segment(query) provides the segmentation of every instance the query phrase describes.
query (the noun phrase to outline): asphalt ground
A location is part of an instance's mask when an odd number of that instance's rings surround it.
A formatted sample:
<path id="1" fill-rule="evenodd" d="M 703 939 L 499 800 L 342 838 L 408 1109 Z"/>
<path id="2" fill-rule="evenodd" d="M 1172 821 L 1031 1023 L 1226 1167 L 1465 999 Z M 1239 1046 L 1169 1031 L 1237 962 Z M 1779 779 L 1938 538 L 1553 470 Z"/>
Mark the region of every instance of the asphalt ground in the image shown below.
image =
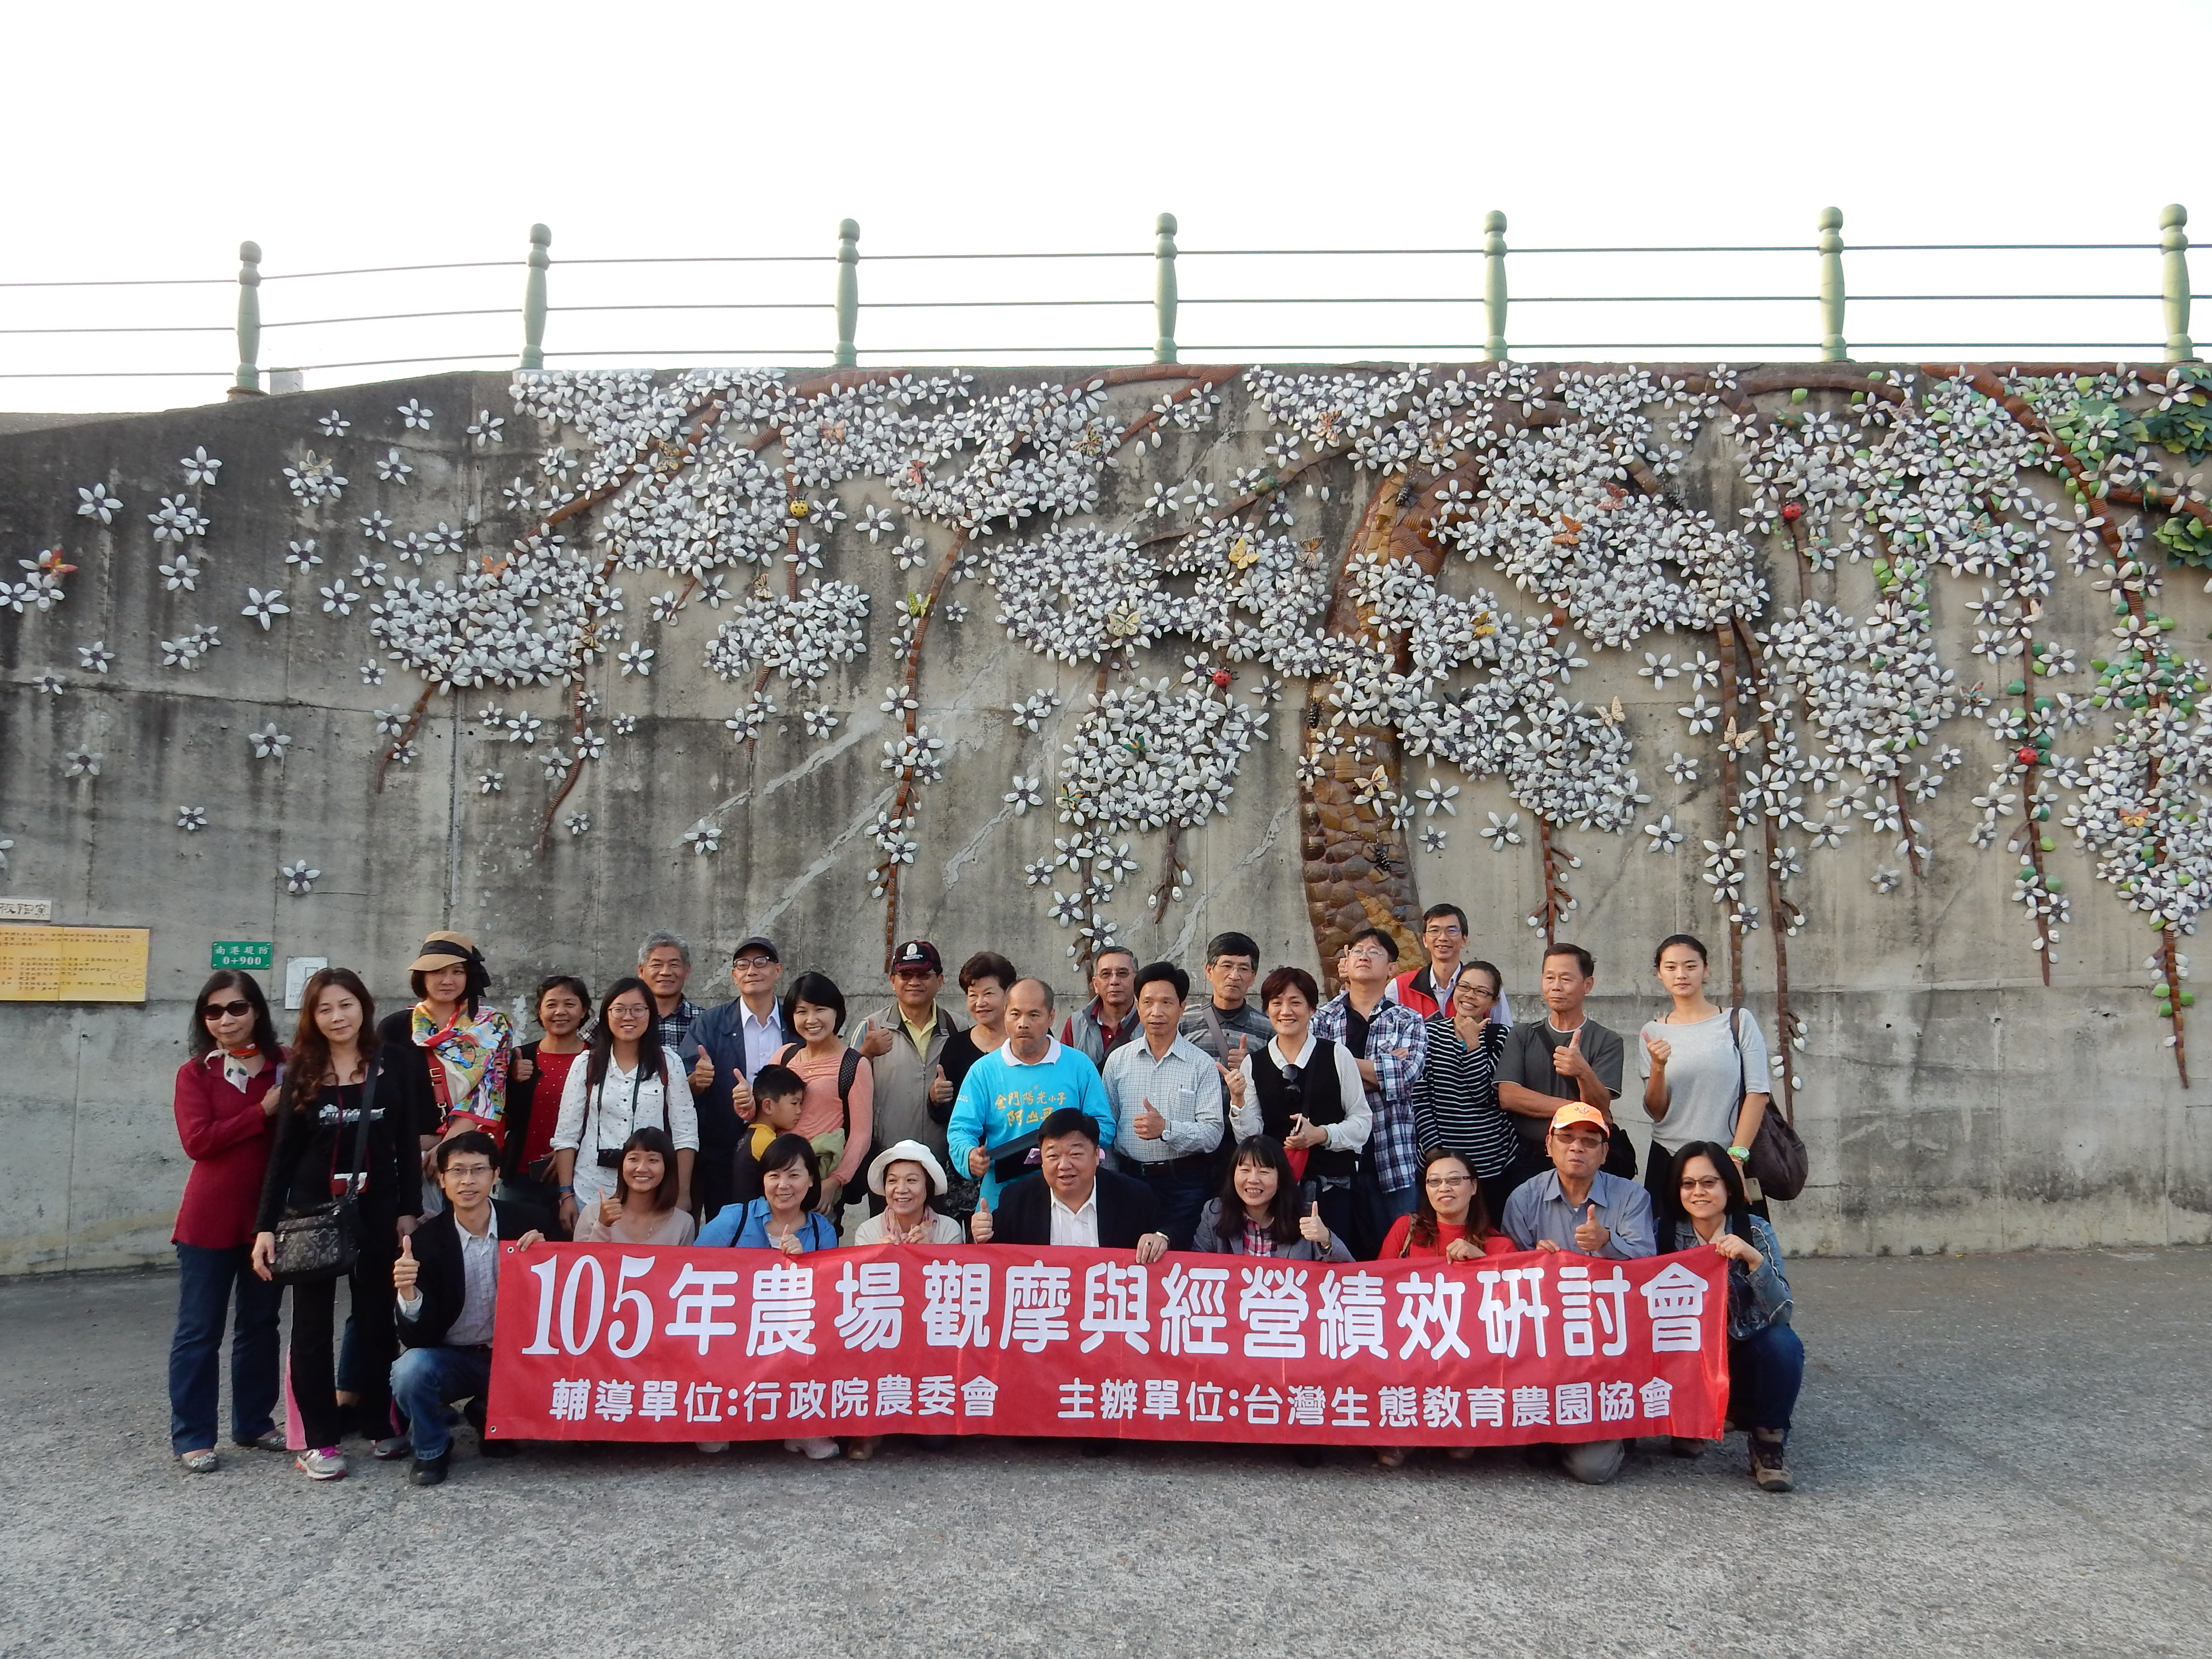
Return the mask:
<path id="1" fill-rule="evenodd" d="M 2212 1641 L 2212 1250 L 2172 1249 L 1934 1259 L 1808 1260 L 1790 1265 L 1809 1368 L 1790 1456 L 1799 1489 L 1775 1497 L 1751 1486 L 1741 1435 L 1694 1462 L 1638 1451 L 1615 1486 L 1589 1489 L 1502 1452 L 1460 1465 L 1429 1454 L 1394 1472 L 1346 1450 L 1304 1470 L 1279 1450 L 1139 1446 L 1093 1460 L 1067 1443 L 973 1438 L 939 1452 L 893 1443 L 873 1462 L 808 1464 L 771 1443 L 708 1458 L 687 1448 L 550 1447 L 485 1463 L 463 1430 L 448 1483 L 426 1491 L 361 1455 L 343 1482 L 310 1484 L 281 1455 L 225 1449 L 219 1474 L 187 1477 L 168 1456 L 164 1376 L 176 1281 L 156 1273 L 15 1281 L 0 1288 L 0 1655 L 653 1656 L 1015 1655 L 1561 1656 L 2207 1654 Z"/>

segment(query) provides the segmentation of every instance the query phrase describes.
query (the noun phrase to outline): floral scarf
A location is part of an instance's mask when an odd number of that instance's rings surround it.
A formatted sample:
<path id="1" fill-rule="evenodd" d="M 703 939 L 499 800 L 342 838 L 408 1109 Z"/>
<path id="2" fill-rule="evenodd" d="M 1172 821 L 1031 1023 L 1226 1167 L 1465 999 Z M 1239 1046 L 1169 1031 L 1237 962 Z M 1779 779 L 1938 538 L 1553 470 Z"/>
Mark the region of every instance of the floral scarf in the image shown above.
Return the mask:
<path id="1" fill-rule="evenodd" d="M 428 1051 L 430 1079 L 440 1111 L 441 1134 L 461 1119 L 465 1127 L 482 1128 L 498 1141 L 503 1134 L 504 1091 L 508 1066 L 515 1046 L 509 1022 L 497 1009 L 483 1006 L 472 1018 L 464 1006 L 457 1007 L 452 1021 L 442 1027 L 434 1026 L 424 1004 L 412 1009 L 411 1039 L 415 1045 Z"/>

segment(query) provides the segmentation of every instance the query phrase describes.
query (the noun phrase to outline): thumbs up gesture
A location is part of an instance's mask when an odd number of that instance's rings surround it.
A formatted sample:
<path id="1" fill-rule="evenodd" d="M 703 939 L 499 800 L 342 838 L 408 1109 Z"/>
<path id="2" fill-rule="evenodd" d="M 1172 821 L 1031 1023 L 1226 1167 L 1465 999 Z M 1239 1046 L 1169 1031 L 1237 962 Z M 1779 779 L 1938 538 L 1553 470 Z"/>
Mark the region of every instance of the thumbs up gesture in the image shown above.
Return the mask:
<path id="1" fill-rule="evenodd" d="M 1216 1062 L 1226 1092 L 1232 1105 L 1240 1109 L 1245 1105 L 1246 1085 L 1240 1056 L 1237 1061 L 1231 1063 Z"/>
<path id="2" fill-rule="evenodd" d="M 1587 1059 L 1579 1048 L 1581 1028 L 1578 1024 L 1567 1044 L 1553 1049 L 1553 1059 L 1556 1073 L 1579 1080 L 1594 1076 Z"/>
<path id="3" fill-rule="evenodd" d="M 742 1121 L 750 1121 L 754 1114 L 755 1103 L 751 1089 L 743 1073 L 739 1071 L 735 1077 L 731 1089 L 731 1099 L 734 1114 Z"/>
<path id="4" fill-rule="evenodd" d="M 1140 1111 L 1133 1118 L 1133 1127 L 1139 1138 L 1150 1140 L 1160 1139 L 1164 1135 L 1166 1126 L 1165 1120 L 1148 1099 L 1142 1100 Z"/>
<path id="5" fill-rule="evenodd" d="M 1300 1218 L 1299 1230 L 1303 1237 L 1316 1246 L 1318 1252 L 1327 1255 L 1331 1241 L 1329 1231 L 1321 1218 L 1319 1202 L 1315 1200 L 1306 1215 Z"/>
<path id="6" fill-rule="evenodd" d="M 700 1051 L 689 1076 L 689 1082 L 694 1091 L 702 1091 L 710 1086 L 714 1079 L 714 1066 L 711 1054 L 702 1048 Z"/>
<path id="7" fill-rule="evenodd" d="M 943 1104 L 953 1099 L 955 1092 L 953 1086 L 942 1066 L 935 1067 L 929 1091 L 930 1098 L 933 1103 Z"/>
<path id="8" fill-rule="evenodd" d="M 393 1285 L 400 1301 L 410 1301 L 415 1297 L 419 1274 L 419 1264 L 412 1255 L 411 1237 L 403 1237 L 400 1242 L 400 1251 L 392 1270 Z"/>
<path id="9" fill-rule="evenodd" d="M 1577 1249 L 1583 1255 L 1595 1255 L 1604 1249 L 1612 1237 L 1610 1231 L 1597 1219 L 1595 1207 L 1593 1203 L 1585 1211 L 1584 1218 L 1576 1228 L 1573 1235 Z"/>
<path id="10" fill-rule="evenodd" d="M 891 1051 L 894 1039 L 890 1029 L 879 1030 L 874 1027 L 872 1018 L 866 1020 L 854 1046 L 863 1056 L 871 1060 L 880 1058 Z"/>
<path id="11" fill-rule="evenodd" d="M 972 1242 L 984 1244 L 991 1242 L 994 1233 L 993 1214 L 987 1206 L 980 1205 L 972 1218 L 969 1225 L 969 1236 Z"/>

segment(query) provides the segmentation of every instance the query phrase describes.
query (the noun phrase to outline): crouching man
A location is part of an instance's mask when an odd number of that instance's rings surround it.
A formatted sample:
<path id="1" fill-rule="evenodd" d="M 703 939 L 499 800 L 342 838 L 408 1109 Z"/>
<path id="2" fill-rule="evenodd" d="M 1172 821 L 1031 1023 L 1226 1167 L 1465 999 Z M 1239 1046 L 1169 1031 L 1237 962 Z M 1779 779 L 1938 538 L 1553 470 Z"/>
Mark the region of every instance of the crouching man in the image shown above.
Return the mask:
<path id="1" fill-rule="evenodd" d="M 484 1436 L 485 1405 L 490 1376 L 501 1237 L 504 1236 L 526 1249 L 544 1239 L 532 1211 L 490 1198 L 497 1176 L 498 1148 L 486 1133 L 471 1129 L 440 1142 L 434 1160 L 447 1206 L 404 1242 L 393 1269 L 398 1336 L 405 1348 L 392 1369 L 393 1402 L 409 1424 L 413 1455 L 410 1480 L 417 1486 L 436 1486 L 446 1479 L 451 1448 L 446 1409 L 455 1401 L 468 1400 L 467 1419 L 478 1430 L 486 1457 L 510 1455 L 517 1449 Z"/>

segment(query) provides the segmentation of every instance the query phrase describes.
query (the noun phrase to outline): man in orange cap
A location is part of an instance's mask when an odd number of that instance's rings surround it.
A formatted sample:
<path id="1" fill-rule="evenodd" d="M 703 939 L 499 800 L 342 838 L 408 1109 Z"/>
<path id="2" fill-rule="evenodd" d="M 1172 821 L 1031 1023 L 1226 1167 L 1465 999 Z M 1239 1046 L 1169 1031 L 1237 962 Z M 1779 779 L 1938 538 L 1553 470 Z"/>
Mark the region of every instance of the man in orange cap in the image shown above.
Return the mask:
<path id="1" fill-rule="evenodd" d="M 1656 1251 L 1654 1220 L 1649 1196 L 1640 1184 L 1602 1171 L 1609 1137 L 1606 1114 L 1596 1107 L 1577 1100 L 1556 1109 L 1545 1140 L 1554 1167 L 1518 1186 L 1505 1205 L 1501 1228 L 1520 1249 L 1614 1259 L 1649 1256 Z M 1559 1446 L 1560 1465 L 1570 1476 L 1585 1484 L 1605 1485 L 1619 1475 L 1626 1443 L 1614 1438 Z"/>
<path id="2" fill-rule="evenodd" d="M 1520 1249 L 1574 1253 L 1594 1257 L 1627 1259 L 1656 1254 L 1655 1225 L 1649 1197 L 1640 1184 L 1603 1172 L 1609 1129 L 1604 1113 L 1590 1104 L 1576 1101 L 1559 1107 L 1553 1115 L 1545 1142 L 1553 1169 L 1522 1184 L 1508 1200 L 1499 1225 Z"/>

